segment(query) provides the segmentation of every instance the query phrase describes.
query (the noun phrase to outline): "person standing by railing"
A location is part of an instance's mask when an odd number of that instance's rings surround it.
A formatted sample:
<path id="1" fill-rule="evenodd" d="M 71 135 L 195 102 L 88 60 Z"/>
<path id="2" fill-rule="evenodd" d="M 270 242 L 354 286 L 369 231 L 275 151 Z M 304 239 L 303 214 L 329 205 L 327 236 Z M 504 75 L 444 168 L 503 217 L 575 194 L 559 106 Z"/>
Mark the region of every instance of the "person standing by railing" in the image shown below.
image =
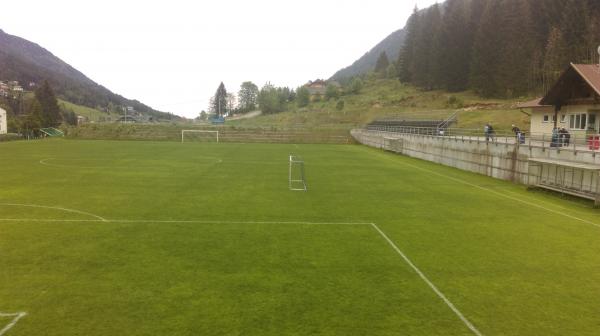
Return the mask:
<path id="1" fill-rule="evenodd" d="M 484 132 L 486 140 L 487 141 L 489 141 L 494 139 L 494 130 L 492 126 L 488 123 L 486 123 L 486 125 L 484 127 Z"/>
<path id="2" fill-rule="evenodd" d="M 512 131 L 515 135 L 516 139 L 516 141 L 518 144 L 522 144 L 525 142 L 524 135 L 520 129 L 520 128 L 513 124 L 512 127 Z"/>
<path id="3" fill-rule="evenodd" d="M 560 147 L 560 137 L 559 132 L 557 128 L 553 128 L 552 132 L 551 139 L 550 147 Z"/>

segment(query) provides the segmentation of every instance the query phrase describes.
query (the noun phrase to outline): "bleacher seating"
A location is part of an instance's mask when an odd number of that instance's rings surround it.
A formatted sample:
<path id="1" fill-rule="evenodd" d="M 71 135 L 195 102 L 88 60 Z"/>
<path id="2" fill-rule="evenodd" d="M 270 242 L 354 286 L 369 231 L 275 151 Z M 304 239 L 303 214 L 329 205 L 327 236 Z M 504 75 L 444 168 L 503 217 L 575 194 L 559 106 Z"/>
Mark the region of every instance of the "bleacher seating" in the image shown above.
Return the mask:
<path id="1" fill-rule="evenodd" d="M 405 133 L 406 132 L 422 134 L 437 134 L 441 131 L 447 129 L 456 122 L 456 116 L 455 114 L 444 120 L 436 119 L 407 119 L 391 118 L 374 120 L 366 126 L 366 130 L 373 130 L 397 132 Z"/>
<path id="2" fill-rule="evenodd" d="M 47 136 L 52 137 L 60 137 L 64 136 L 64 133 L 61 131 L 55 128 L 50 127 L 48 128 L 42 128 L 39 130 Z"/>

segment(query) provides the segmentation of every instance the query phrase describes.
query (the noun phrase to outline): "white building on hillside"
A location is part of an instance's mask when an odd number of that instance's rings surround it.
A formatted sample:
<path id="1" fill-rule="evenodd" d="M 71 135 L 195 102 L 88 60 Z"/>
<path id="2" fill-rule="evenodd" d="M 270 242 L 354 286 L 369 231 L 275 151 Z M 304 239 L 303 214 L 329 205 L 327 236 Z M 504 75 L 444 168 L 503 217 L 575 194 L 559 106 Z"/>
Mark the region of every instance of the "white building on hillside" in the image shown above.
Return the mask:
<path id="1" fill-rule="evenodd" d="M 0 108 L 0 134 L 6 134 L 7 132 L 7 112 L 4 110 Z"/>

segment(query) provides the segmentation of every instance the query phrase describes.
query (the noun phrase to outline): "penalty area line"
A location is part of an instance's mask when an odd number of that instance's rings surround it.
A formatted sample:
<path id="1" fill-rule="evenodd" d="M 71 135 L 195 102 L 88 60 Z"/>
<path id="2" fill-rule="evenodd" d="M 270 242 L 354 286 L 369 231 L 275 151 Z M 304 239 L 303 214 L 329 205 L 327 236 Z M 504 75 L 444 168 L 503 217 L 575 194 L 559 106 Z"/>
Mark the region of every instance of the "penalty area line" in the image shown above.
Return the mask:
<path id="1" fill-rule="evenodd" d="M 4 335 L 6 333 L 12 328 L 14 327 L 19 320 L 23 317 L 27 315 L 27 313 L 26 312 L 12 313 L 1 313 L 0 311 L 0 317 L 14 317 L 4 328 L 0 329 L 0 336 Z"/>
<path id="2" fill-rule="evenodd" d="M 426 276 L 399 248 L 375 223 L 369 223 L 379 234 L 402 258 L 418 275 L 433 291 L 455 314 L 473 333 L 478 336 L 482 336 L 482 334 L 462 313 Z"/>

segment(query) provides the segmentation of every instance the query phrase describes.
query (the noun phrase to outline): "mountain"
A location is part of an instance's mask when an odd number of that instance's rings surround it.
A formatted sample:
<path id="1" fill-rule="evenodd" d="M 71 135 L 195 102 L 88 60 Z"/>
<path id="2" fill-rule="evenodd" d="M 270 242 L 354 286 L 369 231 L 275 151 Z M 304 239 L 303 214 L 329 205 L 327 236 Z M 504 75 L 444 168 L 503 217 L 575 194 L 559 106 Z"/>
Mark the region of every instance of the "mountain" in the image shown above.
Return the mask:
<path id="1" fill-rule="evenodd" d="M 336 72 L 331 78 L 332 80 L 343 81 L 352 77 L 366 73 L 373 70 L 380 54 L 385 51 L 391 63 L 392 62 L 396 62 L 405 39 L 405 29 L 401 29 L 394 32 L 387 37 L 359 59 L 349 66 Z"/>
<path id="2" fill-rule="evenodd" d="M 26 86 L 30 82 L 37 83 L 47 80 L 60 98 L 76 104 L 94 108 L 106 109 L 110 107 L 131 106 L 137 111 L 147 115 L 165 119 L 171 119 L 175 116 L 168 113 L 158 111 L 136 100 L 131 100 L 114 93 L 95 82 L 39 45 L 19 37 L 7 34 L 0 29 L 0 80 L 16 80 Z"/>

